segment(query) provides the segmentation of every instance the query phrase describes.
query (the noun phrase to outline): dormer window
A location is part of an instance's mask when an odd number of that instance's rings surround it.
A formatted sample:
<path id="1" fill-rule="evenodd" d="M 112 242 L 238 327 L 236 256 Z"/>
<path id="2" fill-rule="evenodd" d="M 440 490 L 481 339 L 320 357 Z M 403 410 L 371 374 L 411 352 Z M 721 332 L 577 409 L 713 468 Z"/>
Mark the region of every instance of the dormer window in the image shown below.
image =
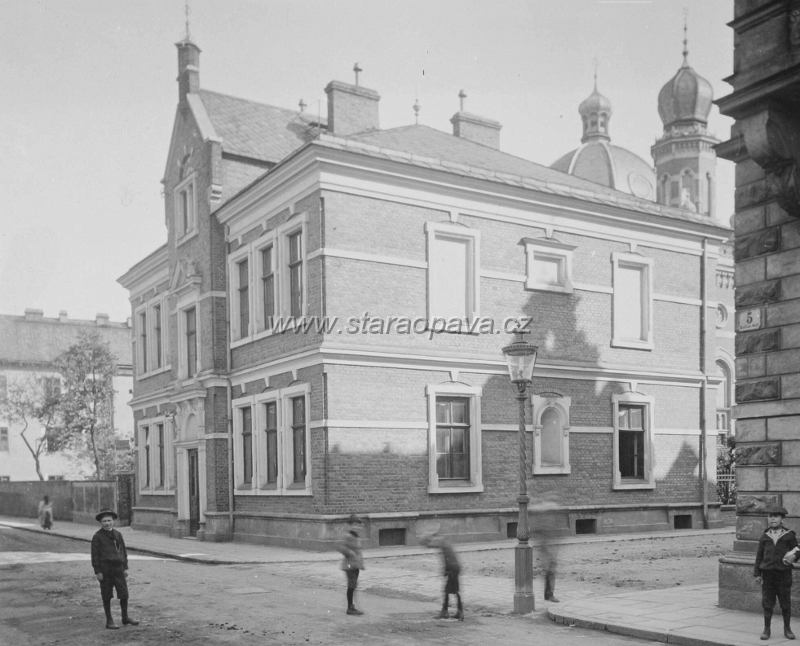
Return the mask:
<path id="1" fill-rule="evenodd" d="M 175 190 L 175 215 L 176 233 L 179 240 L 193 233 L 196 229 L 196 202 L 195 175 L 192 174 L 178 185 Z"/>

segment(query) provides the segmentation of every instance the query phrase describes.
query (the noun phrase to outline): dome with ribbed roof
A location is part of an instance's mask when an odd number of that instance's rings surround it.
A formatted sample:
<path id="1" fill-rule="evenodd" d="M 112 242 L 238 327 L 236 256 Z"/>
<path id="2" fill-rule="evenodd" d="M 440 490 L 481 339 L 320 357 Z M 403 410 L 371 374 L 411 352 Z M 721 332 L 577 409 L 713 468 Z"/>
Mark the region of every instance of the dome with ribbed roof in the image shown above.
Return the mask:
<path id="1" fill-rule="evenodd" d="M 709 82 L 694 71 L 688 63 L 688 52 L 684 40 L 683 64 L 673 78 L 663 86 L 659 93 L 658 100 L 658 111 L 665 128 L 681 123 L 699 122 L 703 124 L 707 123 L 713 100 L 713 89 Z"/>
<path id="2" fill-rule="evenodd" d="M 608 126 L 612 110 L 611 102 L 598 91 L 596 75 L 593 93 L 579 105 L 579 111 L 583 124 L 582 146 L 564 155 L 551 165 L 553 169 L 603 185 L 644 199 L 655 200 L 655 172 L 646 161 L 631 151 L 610 143 Z"/>

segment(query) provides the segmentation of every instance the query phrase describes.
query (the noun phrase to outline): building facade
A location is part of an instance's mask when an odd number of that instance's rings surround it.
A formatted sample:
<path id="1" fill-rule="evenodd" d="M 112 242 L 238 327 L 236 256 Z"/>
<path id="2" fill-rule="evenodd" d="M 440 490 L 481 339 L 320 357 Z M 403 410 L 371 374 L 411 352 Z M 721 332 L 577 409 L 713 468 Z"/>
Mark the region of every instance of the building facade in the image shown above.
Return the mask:
<path id="1" fill-rule="evenodd" d="M 179 101 L 165 174 L 167 242 L 119 279 L 131 294 L 134 329 L 134 412 L 140 464 L 138 527 L 212 540 L 236 540 L 326 549 L 352 511 L 366 521 L 366 545 L 412 543 L 435 524 L 461 542 L 513 537 L 516 517 L 518 428 L 515 395 L 501 350 L 519 324 L 527 328 L 540 353 L 528 404 L 529 489 L 533 496 L 557 490 L 564 510 L 553 522 L 554 533 L 602 533 L 720 525 L 714 488 L 717 394 L 732 385 L 717 366 L 732 367 L 730 230 L 705 213 L 658 204 L 654 185 L 649 199 L 609 185 L 500 152 L 500 123 L 461 109 L 452 119 L 452 134 L 419 125 L 380 130 L 378 93 L 357 83 L 330 82 L 326 120 L 200 89 L 198 47 L 188 40 L 178 43 Z"/>
<path id="2" fill-rule="evenodd" d="M 21 383 L 31 379 L 44 379 L 44 388 L 60 390 L 61 380 L 53 365 L 55 359 L 77 341 L 80 334 L 86 332 L 97 332 L 108 343 L 117 359 L 117 372 L 113 379 L 114 396 L 113 423 L 117 437 L 121 442 L 129 444 L 133 441 L 133 416 L 128 404 L 133 388 L 133 376 L 131 358 L 130 327 L 128 323 L 111 322 L 107 314 L 98 314 L 94 321 L 70 319 L 65 311 L 61 311 L 58 318 L 45 318 L 41 310 L 26 309 L 24 316 L 0 315 L 0 394 L 5 395 L 15 382 Z M 36 451 L 44 441 L 44 429 L 38 421 L 32 420 L 27 431 L 22 423 L 13 423 L 0 417 L 0 481 L 25 481 L 38 479 L 34 459 L 25 441 Z M 83 479 L 94 471 L 90 465 L 77 464 L 59 452 L 48 452 L 45 445 L 40 455 L 42 476 L 47 480 Z"/>
<path id="3" fill-rule="evenodd" d="M 778 503 L 788 510 L 786 525 L 796 530 L 800 512 L 800 349 L 800 290 L 800 122 L 800 3 L 759 0 L 735 0 L 732 27 L 735 32 L 732 75 L 726 80 L 732 85 L 733 93 L 717 101 L 721 112 L 736 119 L 729 140 L 716 147 L 720 156 L 736 163 L 735 265 L 736 279 L 736 392 L 737 444 L 736 448 L 737 526 L 732 552 L 721 560 L 719 578 L 719 603 L 724 607 L 761 611 L 761 593 L 751 573 L 758 539 L 765 528 L 765 508 Z M 800 599 L 793 598 L 793 613 L 800 612 Z"/>

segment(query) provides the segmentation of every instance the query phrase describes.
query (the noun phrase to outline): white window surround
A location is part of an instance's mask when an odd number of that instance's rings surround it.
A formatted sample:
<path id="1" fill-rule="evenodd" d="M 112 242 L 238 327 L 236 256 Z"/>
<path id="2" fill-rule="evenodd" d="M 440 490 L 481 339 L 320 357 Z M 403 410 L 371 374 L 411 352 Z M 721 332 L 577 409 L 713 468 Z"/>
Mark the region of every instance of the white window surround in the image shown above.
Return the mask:
<path id="1" fill-rule="evenodd" d="M 612 489 L 619 490 L 655 489 L 655 472 L 653 443 L 654 433 L 654 397 L 635 392 L 627 392 L 620 394 L 612 394 L 613 434 L 613 476 Z M 644 405 L 645 409 L 644 452 L 644 465 L 645 477 L 640 480 L 623 480 L 620 473 L 619 456 L 619 405 L 628 403 Z"/>
<path id="2" fill-rule="evenodd" d="M 137 453 L 139 493 L 149 495 L 174 494 L 175 470 L 174 450 L 172 435 L 172 423 L 164 414 L 156 417 L 143 419 L 137 422 L 136 431 L 138 437 L 137 446 Z M 164 431 L 164 484 L 156 484 L 159 477 L 158 448 L 158 425 L 163 425 Z M 150 463 L 150 482 L 143 486 L 146 469 L 145 432 L 149 427 Z"/>
<path id="3" fill-rule="evenodd" d="M 261 279 L 263 275 L 263 260 L 261 252 L 269 246 L 273 246 L 274 292 L 275 305 L 274 316 L 286 319 L 291 316 L 289 274 L 288 268 L 289 256 L 289 237 L 301 231 L 302 257 L 302 309 L 301 318 L 308 315 L 308 268 L 307 227 L 308 213 L 304 212 L 293 217 L 288 221 L 251 242 L 244 245 L 228 256 L 228 287 L 230 296 L 231 344 L 233 348 L 273 334 L 273 328 L 267 328 L 264 313 L 264 297 Z M 248 271 L 250 279 L 248 294 L 250 300 L 248 334 L 245 338 L 240 335 L 238 276 L 237 265 L 245 259 L 248 259 Z"/>
<path id="4" fill-rule="evenodd" d="M 459 314 L 458 318 L 474 320 L 480 316 L 480 231 L 460 225 L 447 222 L 433 222 L 429 221 L 424 224 L 427 238 L 427 268 L 428 315 L 430 320 L 436 317 L 453 318 L 451 313 L 441 311 L 441 296 L 437 285 L 435 264 L 434 260 L 437 255 L 437 244 L 441 245 L 442 241 L 466 241 L 469 245 L 466 253 L 465 298 L 465 305 L 464 312 Z M 445 278 L 453 279 L 451 275 Z"/>
<path id="5" fill-rule="evenodd" d="M 571 397 L 567 397 L 554 393 L 545 393 L 541 395 L 533 395 L 531 399 L 534 424 L 534 440 L 533 475 L 550 474 L 571 474 L 571 467 L 569 457 L 570 417 Z M 560 442 L 561 464 L 542 464 L 542 448 L 543 416 L 550 409 L 554 410 L 560 418 L 561 429 Z"/>
<path id="6" fill-rule="evenodd" d="M 642 256 L 638 254 L 613 252 L 612 257 L 614 290 L 613 295 L 612 332 L 611 346 L 628 348 L 652 350 L 654 346 L 653 319 L 653 258 Z M 641 270 L 641 292 L 640 296 L 641 310 L 641 332 L 639 339 L 623 338 L 623 325 L 621 318 L 625 308 L 625 300 L 627 296 L 621 287 L 622 281 L 620 271 L 627 269 Z"/>
<path id="7" fill-rule="evenodd" d="M 175 187 L 174 192 L 174 207 L 175 227 L 176 237 L 179 245 L 194 236 L 197 232 L 197 204 L 198 206 L 197 193 L 196 172 L 192 172 Z M 183 194 L 189 190 L 189 210 L 188 225 L 184 230 L 183 217 Z"/>
<path id="8" fill-rule="evenodd" d="M 428 432 L 429 476 L 428 494 L 443 493 L 450 494 L 483 492 L 482 471 L 482 459 L 481 406 L 482 388 L 456 382 L 452 382 L 426 386 L 426 395 L 428 399 Z M 439 481 L 436 463 L 436 399 L 443 396 L 450 397 L 464 397 L 470 399 L 470 434 L 469 438 L 470 458 L 470 478 L 468 482 L 448 484 Z"/>
<path id="9" fill-rule="evenodd" d="M 249 395 L 233 400 L 234 461 L 234 478 L 235 494 L 245 496 L 312 496 L 310 440 L 310 384 L 299 384 L 255 395 Z M 293 456 L 292 427 L 292 399 L 300 396 L 305 398 L 305 420 L 306 426 L 305 441 L 306 474 L 304 483 L 293 483 L 292 478 Z M 266 403 L 277 402 L 277 428 L 278 474 L 277 483 L 267 483 L 266 416 Z M 252 407 L 252 444 L 253 466 L 252 483 L 247 485 L 243 484 L 242 441 L 242 423 L 241 408 Z"/>
<path id="10" fill-rule="evenodd" d="M 170 370 L 171 366 L 168 361 L 167 340 L 168 306 L 166 296 L 162 295 L 141 305 L 135 309 L 133 319 L 134 325 L 136 352 L 136 379 L 140 380 Z M 141 332 L 140 327 L 142 314 L 146 314 L 147 334 L 147 348 L 143 348 L 147 353 L 147 371 L 141 371 L 142 361 Z M 157 366 L 156 309 L 160 305 L 161 353 L 161 366 Z"/>
<path id="11" fill-rule="evenodd" d="M 202 370 L 201 361 L 201 354 L 200 350 L 201 346 L 201 329 L 200 304 L 197 300 L 196 294 L 192 292 L 183 297 L 178 303 L 176 310 L 177 312 L 178 334 L 178 378 L 184 382 L 193 381 Z M 197 362 L 196 367 L 196 374 L 192 376 L 188 376 L 186 334 L 186 312 L 193 308 L 195 309 L 196 353 Z"/>
<path id="12" fill-rule="evenodd" d="M 525 290 L 548 291 L 559 293 L 573 293 L 572 272 L 572 261 L 573 251 L 577 246 L 562 243 L 552 238 L 523 238 L 526 256 L 526 275 Z M 549 281 L 537 271 L 537 263 L 553 263 L 557 277 L 555 281 Z"/>

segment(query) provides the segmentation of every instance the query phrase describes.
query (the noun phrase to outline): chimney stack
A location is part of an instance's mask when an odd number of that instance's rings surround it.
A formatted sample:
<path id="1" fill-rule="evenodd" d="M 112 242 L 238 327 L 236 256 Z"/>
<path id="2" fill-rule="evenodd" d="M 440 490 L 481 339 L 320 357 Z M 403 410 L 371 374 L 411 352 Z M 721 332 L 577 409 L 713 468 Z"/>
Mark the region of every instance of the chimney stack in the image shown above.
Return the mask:
<path id="1" fill-rule="evenodd" d="M 100 326 L 109 324 L 109 315 L 105 313 L 96 313 L 96 325 Z"/>
<path id="2" fill-rule="evenodd" d="M 502 125 L 495 120 L 469 113 L 464 110 L 466 94 L 463 89 L 459 92 L 460 110 L 451 119 L 454 135 L 498 150 L 500 149 L 500 132 Z"/>
<path id="3" fill-rule="evenodd" d="M 359 86 L 359 74 L 362 70 L 356 62 L 353 69 L 355 73 L 355 85 L 348 84 L 338 81 L 331 81 L 325 89 L 328 99 L 327 129 L 329 133 L 340 136 L 344 136 L 379 129 L 379 105 L 380 96 L 376 91 Z"/>
<path id="4" fill-rule="evenodd" d="M 26 308 L 24 313 L 25 319 L 31 321 L 39 321 L 43 320 L 43 310 L 40 309 Z"/>
<path id="5" fill-rule="evenodd" d="M 59 313 L 59 322 L 66 322 L 68 318 L 68 312 L 64 310 L 60 310 Z"/>
<path id="6" fill-rule="evenodd" d="M 200 89 L 199 74 L 199 57 L 201 50 L 192 42 L 187 38 L 182 41 L 175 44 L 178 49 L 178 63 L 179 67 L 177 80 L 179 84 L 179 100 L 181 105 L 185 105 L 186 101 L 186 94 L 191 93 L 196 93 Z"/>

